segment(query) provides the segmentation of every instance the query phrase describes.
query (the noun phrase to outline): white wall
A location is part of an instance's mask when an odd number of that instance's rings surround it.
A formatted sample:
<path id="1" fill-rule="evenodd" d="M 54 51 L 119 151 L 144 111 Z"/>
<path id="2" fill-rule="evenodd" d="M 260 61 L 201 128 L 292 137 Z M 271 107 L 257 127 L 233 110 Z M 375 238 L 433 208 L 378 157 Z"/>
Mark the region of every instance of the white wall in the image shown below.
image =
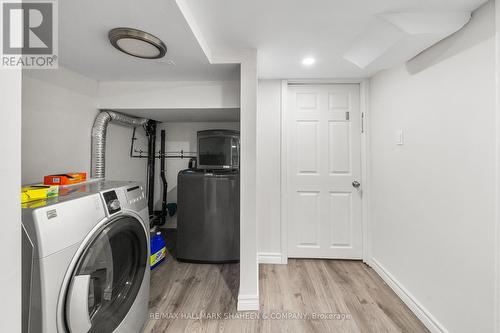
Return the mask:
<path id="1" fill-rule="evenodd" d="M 283 261 L 281 243 L 281 119 L 281 80 L 259 80 L 258 87 L 257 130 L 257 207 L 256 214 L 257 222 L 258 240 L 259 262 L 264 263 L 279 263 Z"/>
<path id="2" fill-rule="evenodd" d="M 106 158 L 105 175 L 107 180 L 132 181 L 138 181 L 147 186 L 147 158 L 130 158 L 131 139 L 133 134 L 133 128 L 112 123 L 108 124 L 106 143 Z M 134 145 L 135 149 L 141 149 L 146 152 L 148 148 L 146 132 L 141 126 L 136 129 L 136 140 Z"/>
<path id="3" fill-rule="evenodd" d="M 241 168 L 240 179 L 241 183 L 240 228 L 241 237 L 240 242 L 240 280 L 238 300 L 238 311 L 259 310 L 259 272 L 257 246 L 256 198 L 256 137 L 257 93 L 257 50 L 249 50 L 242 60 L 241 67 Z"/>
<path id="4" fill-rule="evenodd" d="M 129 81 L 120 81 L 116 82 L 99 82 L 99 96 L 97 104 L 99 108 L 118 109 L 162 109 L 191 108 L 212 108 L 216 109 L 229 108 L 239 108 L 240 100 L 240 87 L 239 82 L 225 81 L 209 82 L 151 82 Z"/>
<path id="5" fill-rule="evenodd" d="M 215 129 L 219 129 L 240 130 L 239 123 L 231 122 L 224 122 L 220 123 L 214 122 L 173 122 L 171 123 L 159 123 L 157 130 L 157 138 L 156 149 L 160 150 L 160 133 L 163 128 L 166 132 L 166 151 L 169 152 L 184 150 L 186 152 L 197 152 L 197 132 L 202 130 Z M 166 159 L 167 180 L 168 184 L 167 202 L 177 202 L 177 176 L 180 171 L 188 168 L 189 157 L 185 159 Z M 160 177 L 160 162 L 158 159 L 156 164 L 155 191 L 155 209 L 160 210 L 162 197 L 162 185 Z"/>
<path id="6" fill-rule="evenodd" d="M 3 160 L 0 166 L 0 181 L 2 185 L 0 197 L 2 216 L 1 220 L 2 228 L 0 235 L 0 261 L 2 265 L 0 277 L 0 292 L 2 299 L 0 306 L 1 319 L 0 332 L 21 332 L 21 209 L 19 201 L 19 192 L 21 184 L 21 105 L 22 77 L 21 70 L 8 69 L 0 71 L 0 113 L 3 118 L 3 127 L 0 133 L 0 150 Z"/>
<path id="7" fill-rule="evenodd" d="M 494 332 L 494 270 L 495 156 L 495 68 L 494 15 L 493 2 L 474 13 L 472 22 L 462 31 L 425 52 L 408 64 L 376 75 L 371 81 L 371 209 L 373 267 L 387 277 L 391 276 L 395 285 L 404 289 L 425 322 L 436 331 L 461 332 Z M 401 128 L 405 131 L 404 146 L 396 145 L 395 132 Z"/>
<path id="8" fill-rule="evenodd" d="M 60 67 L 58 70 L 38 70 L 24 71 L 23 76 L 22 117 L 22 184 L 41 182 L 44 175 L 68 172 L 89 172 L 91 146 L 90 142 L 91 128 L 95 117 L 98 111 L 95 105 L 97 90 L 97 82 Z"/>

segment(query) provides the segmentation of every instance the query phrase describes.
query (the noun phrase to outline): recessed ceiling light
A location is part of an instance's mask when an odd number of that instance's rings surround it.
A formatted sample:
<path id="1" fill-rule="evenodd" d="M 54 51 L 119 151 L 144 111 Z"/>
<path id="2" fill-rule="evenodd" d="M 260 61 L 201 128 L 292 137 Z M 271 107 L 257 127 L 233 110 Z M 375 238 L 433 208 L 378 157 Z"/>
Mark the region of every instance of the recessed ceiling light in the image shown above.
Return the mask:
<path id="1" fill-rule="evenodd" d="M 129 28 L 116 28 L 109 31 L 108 37 L 112 45 L 117 49 L 127 54 L 137 57 L 147 59 L 155 59 L 162 58 L 167 53 L 167 47 L 160 39 L 153 35 L 137 29 Z"/>
<path id="2" fill-rule="evenodd" d="M 314 64 L 315 63 L 315 59 L 311 57 L 307 57 L 302 60 L 302 64 L 306 66 L 310 66 Z"/>

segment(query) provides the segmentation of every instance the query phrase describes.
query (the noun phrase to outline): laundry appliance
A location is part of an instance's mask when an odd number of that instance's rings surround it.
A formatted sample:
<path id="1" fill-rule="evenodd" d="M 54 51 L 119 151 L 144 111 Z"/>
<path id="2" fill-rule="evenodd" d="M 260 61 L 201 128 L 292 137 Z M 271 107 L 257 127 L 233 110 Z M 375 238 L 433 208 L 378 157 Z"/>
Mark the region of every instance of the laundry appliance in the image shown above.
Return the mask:
<path id="1" fill-rule="evenodd" d="M 140 332 L 147 318 L 149 293 L 149 227 L 147 203 L 142 185 L 134 182 L 97 181 L 60 188 L 59 197 L 29 203 L 23 208 L 22 221 L 23 232 L 22 245 L 23 260 L 22 265 L 23 333 L 101 332 Z"/>
<path id="2" fill-rule="evenodd" d="M 238 262 L 240 258 L 240 178 L 238 170 L 214 170 L 210 171 L 197 169 L 180 171 L 178 175 L 178 197 L 177 238 L 176 251 L 178 261 L 206 263 L 221 263 Z"/>

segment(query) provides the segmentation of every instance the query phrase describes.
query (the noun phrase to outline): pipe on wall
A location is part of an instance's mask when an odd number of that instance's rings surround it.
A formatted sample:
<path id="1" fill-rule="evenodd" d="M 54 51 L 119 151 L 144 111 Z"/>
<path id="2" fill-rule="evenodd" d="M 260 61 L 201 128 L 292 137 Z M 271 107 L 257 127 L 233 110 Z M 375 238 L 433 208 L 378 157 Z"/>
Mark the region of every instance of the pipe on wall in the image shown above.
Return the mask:
<path id="1" fill-rule="evenodd" d="M 162 204 L 160 220 L 160 226 L 162 226 L 166 223 L 167 207 L 167 195 L 168 185 L 166 177 L 165 156 L 166 146 L 165 148 L 166 140 L 166 131 L 161 129 L 161 141 L 160 164 L 160 175 L 163 187 L 162 192 Z"/>
<path id="2" fill-rule="evenodd" d="M 117 123 L 126 126 L 133 127 L 144 126 L 148 121 L 148 119 L 129 116 L 121 113 L 109 110 L 103 110 L 96 116 L 92 129 L 92 142 L 91 165 L 91 177 L 101 179 L 105 178 L 105 160 L 106 138 L 107 127 L 110 122 Z"/>
<path id="3" fill-rule="evenodd" d="M 146 127 L 146 131 L 148 139 L 148 155 L 147 159 L 148 197 L 148 206 L 149 216 L 153 218 L 154 212 L 154 187 L 155 183 L 154 179 L 155 175 L 155 161 L 156 139 L 156 130 L 157 126 L 156 121 L 148 120 Z"/>

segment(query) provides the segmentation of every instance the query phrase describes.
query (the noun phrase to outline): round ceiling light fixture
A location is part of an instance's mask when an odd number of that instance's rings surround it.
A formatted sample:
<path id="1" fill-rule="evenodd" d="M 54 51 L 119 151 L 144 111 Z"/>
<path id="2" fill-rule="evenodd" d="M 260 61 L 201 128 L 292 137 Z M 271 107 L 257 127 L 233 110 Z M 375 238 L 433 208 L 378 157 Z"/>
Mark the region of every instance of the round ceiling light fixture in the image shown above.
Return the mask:
<path id="1" fill-rule="evenodd" d="M 115 28 L 109 31 L 108 37 L 112 45 L 117 49 L 127 54 L 144 59 L 158 59 L 164 57 L 167 51 L 167 47 L 160 39 L 153 35 L 137 29 L 120 27 L 121 28 Z"/>

